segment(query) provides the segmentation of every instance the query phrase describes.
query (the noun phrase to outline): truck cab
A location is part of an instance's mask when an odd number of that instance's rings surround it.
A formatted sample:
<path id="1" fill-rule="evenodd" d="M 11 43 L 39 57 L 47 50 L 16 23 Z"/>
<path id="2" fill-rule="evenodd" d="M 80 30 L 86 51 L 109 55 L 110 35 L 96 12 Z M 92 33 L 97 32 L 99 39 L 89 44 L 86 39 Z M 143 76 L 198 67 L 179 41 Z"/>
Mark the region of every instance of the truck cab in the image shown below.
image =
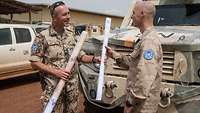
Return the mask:
<path id="1" fill-rule="evenodd" d="M 25 25 L 9 24 L 0 24 L 0 67 L 0 80 L 16 77 L 33 73 L 35 73 L 38 71 L 33 71 L 28 60 L 29 56 L 30 58 L 31 46 L 33 41 L 36 35 L 34 30 L 30 27 Z"/>

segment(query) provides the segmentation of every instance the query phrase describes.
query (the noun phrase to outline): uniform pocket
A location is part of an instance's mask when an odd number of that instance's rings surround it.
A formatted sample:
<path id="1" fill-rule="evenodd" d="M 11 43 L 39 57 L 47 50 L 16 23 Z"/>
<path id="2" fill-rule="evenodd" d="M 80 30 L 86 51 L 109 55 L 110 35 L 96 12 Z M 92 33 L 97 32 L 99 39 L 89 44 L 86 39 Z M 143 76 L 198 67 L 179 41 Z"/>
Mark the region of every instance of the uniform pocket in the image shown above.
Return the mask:
<path id="1" fill-rule="evenodd" d="M 61 58 L 62 58 L 63 54 L 63 49 L 59 43 L 57 42 L 49 42 L 48 45 L 49 45 L 48 50 L 49 57 L 54 59 Z"/>
<path id="2" fill-rule="evenodd" d="M 68 41 L 64 43 L 64 49 L 66 54 L 67 51 L 68 55 L 71 55 L 73 50 L 75 46 L 75 42 L 71 41 Z"/>

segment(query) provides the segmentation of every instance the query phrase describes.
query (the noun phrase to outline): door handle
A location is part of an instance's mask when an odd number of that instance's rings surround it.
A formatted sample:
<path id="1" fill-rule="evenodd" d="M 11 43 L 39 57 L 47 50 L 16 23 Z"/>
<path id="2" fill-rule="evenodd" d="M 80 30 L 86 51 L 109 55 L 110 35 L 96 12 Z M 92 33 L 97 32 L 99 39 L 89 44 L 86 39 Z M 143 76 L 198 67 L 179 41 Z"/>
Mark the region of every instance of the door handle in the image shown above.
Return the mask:
<path id="1" fill-rule="evenodd" d="M 15 48 L 10 48 L 9 51 L 15 51 Z"/>
<path id="2" fill-rule="evenodd" d="M 28 55 L 29 53 L 29 51 L 28 50 L 24 50 L 23 53 L 24 55 Z"/>

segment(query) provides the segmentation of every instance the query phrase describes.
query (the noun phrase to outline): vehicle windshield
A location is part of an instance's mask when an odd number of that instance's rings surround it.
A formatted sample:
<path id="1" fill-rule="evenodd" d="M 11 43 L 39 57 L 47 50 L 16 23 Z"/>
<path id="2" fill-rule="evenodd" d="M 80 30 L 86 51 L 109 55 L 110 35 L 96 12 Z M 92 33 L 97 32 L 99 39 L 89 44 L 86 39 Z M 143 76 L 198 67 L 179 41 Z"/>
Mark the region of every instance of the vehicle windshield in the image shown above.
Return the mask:
<path id="1" fill-rule="evenodd" d="M 200 25 L 200 4 L 181 4 L 177 5 L 160 5 L 156 6 L 156 14 L 154 22 L 154 25 L 159 26 L 163 26 L 170 25 L 168 26 L 180 25 L 178 26 Z"/>

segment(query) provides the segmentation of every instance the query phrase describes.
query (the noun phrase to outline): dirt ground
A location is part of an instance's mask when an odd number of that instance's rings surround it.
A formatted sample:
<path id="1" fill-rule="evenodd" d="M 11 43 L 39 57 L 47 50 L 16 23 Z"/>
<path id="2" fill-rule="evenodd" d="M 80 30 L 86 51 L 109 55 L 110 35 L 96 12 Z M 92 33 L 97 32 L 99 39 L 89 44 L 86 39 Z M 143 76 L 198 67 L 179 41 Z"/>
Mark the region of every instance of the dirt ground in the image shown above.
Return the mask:
<path id="1" fill-rule="evenodd" d="M 0 113 L 40 113 L 42 112 L 41 105 L 39 98 L 40 98 L 41 90 L 39 81 L 38 77 L 34 75 L 31 75 L 27 77 L 21 77 L 7 80 L 1 81 L 0 82 Z M 84 113 L 83 98 L 82 94 L 80 97 L 80 103 L 79 113 Z"/>

